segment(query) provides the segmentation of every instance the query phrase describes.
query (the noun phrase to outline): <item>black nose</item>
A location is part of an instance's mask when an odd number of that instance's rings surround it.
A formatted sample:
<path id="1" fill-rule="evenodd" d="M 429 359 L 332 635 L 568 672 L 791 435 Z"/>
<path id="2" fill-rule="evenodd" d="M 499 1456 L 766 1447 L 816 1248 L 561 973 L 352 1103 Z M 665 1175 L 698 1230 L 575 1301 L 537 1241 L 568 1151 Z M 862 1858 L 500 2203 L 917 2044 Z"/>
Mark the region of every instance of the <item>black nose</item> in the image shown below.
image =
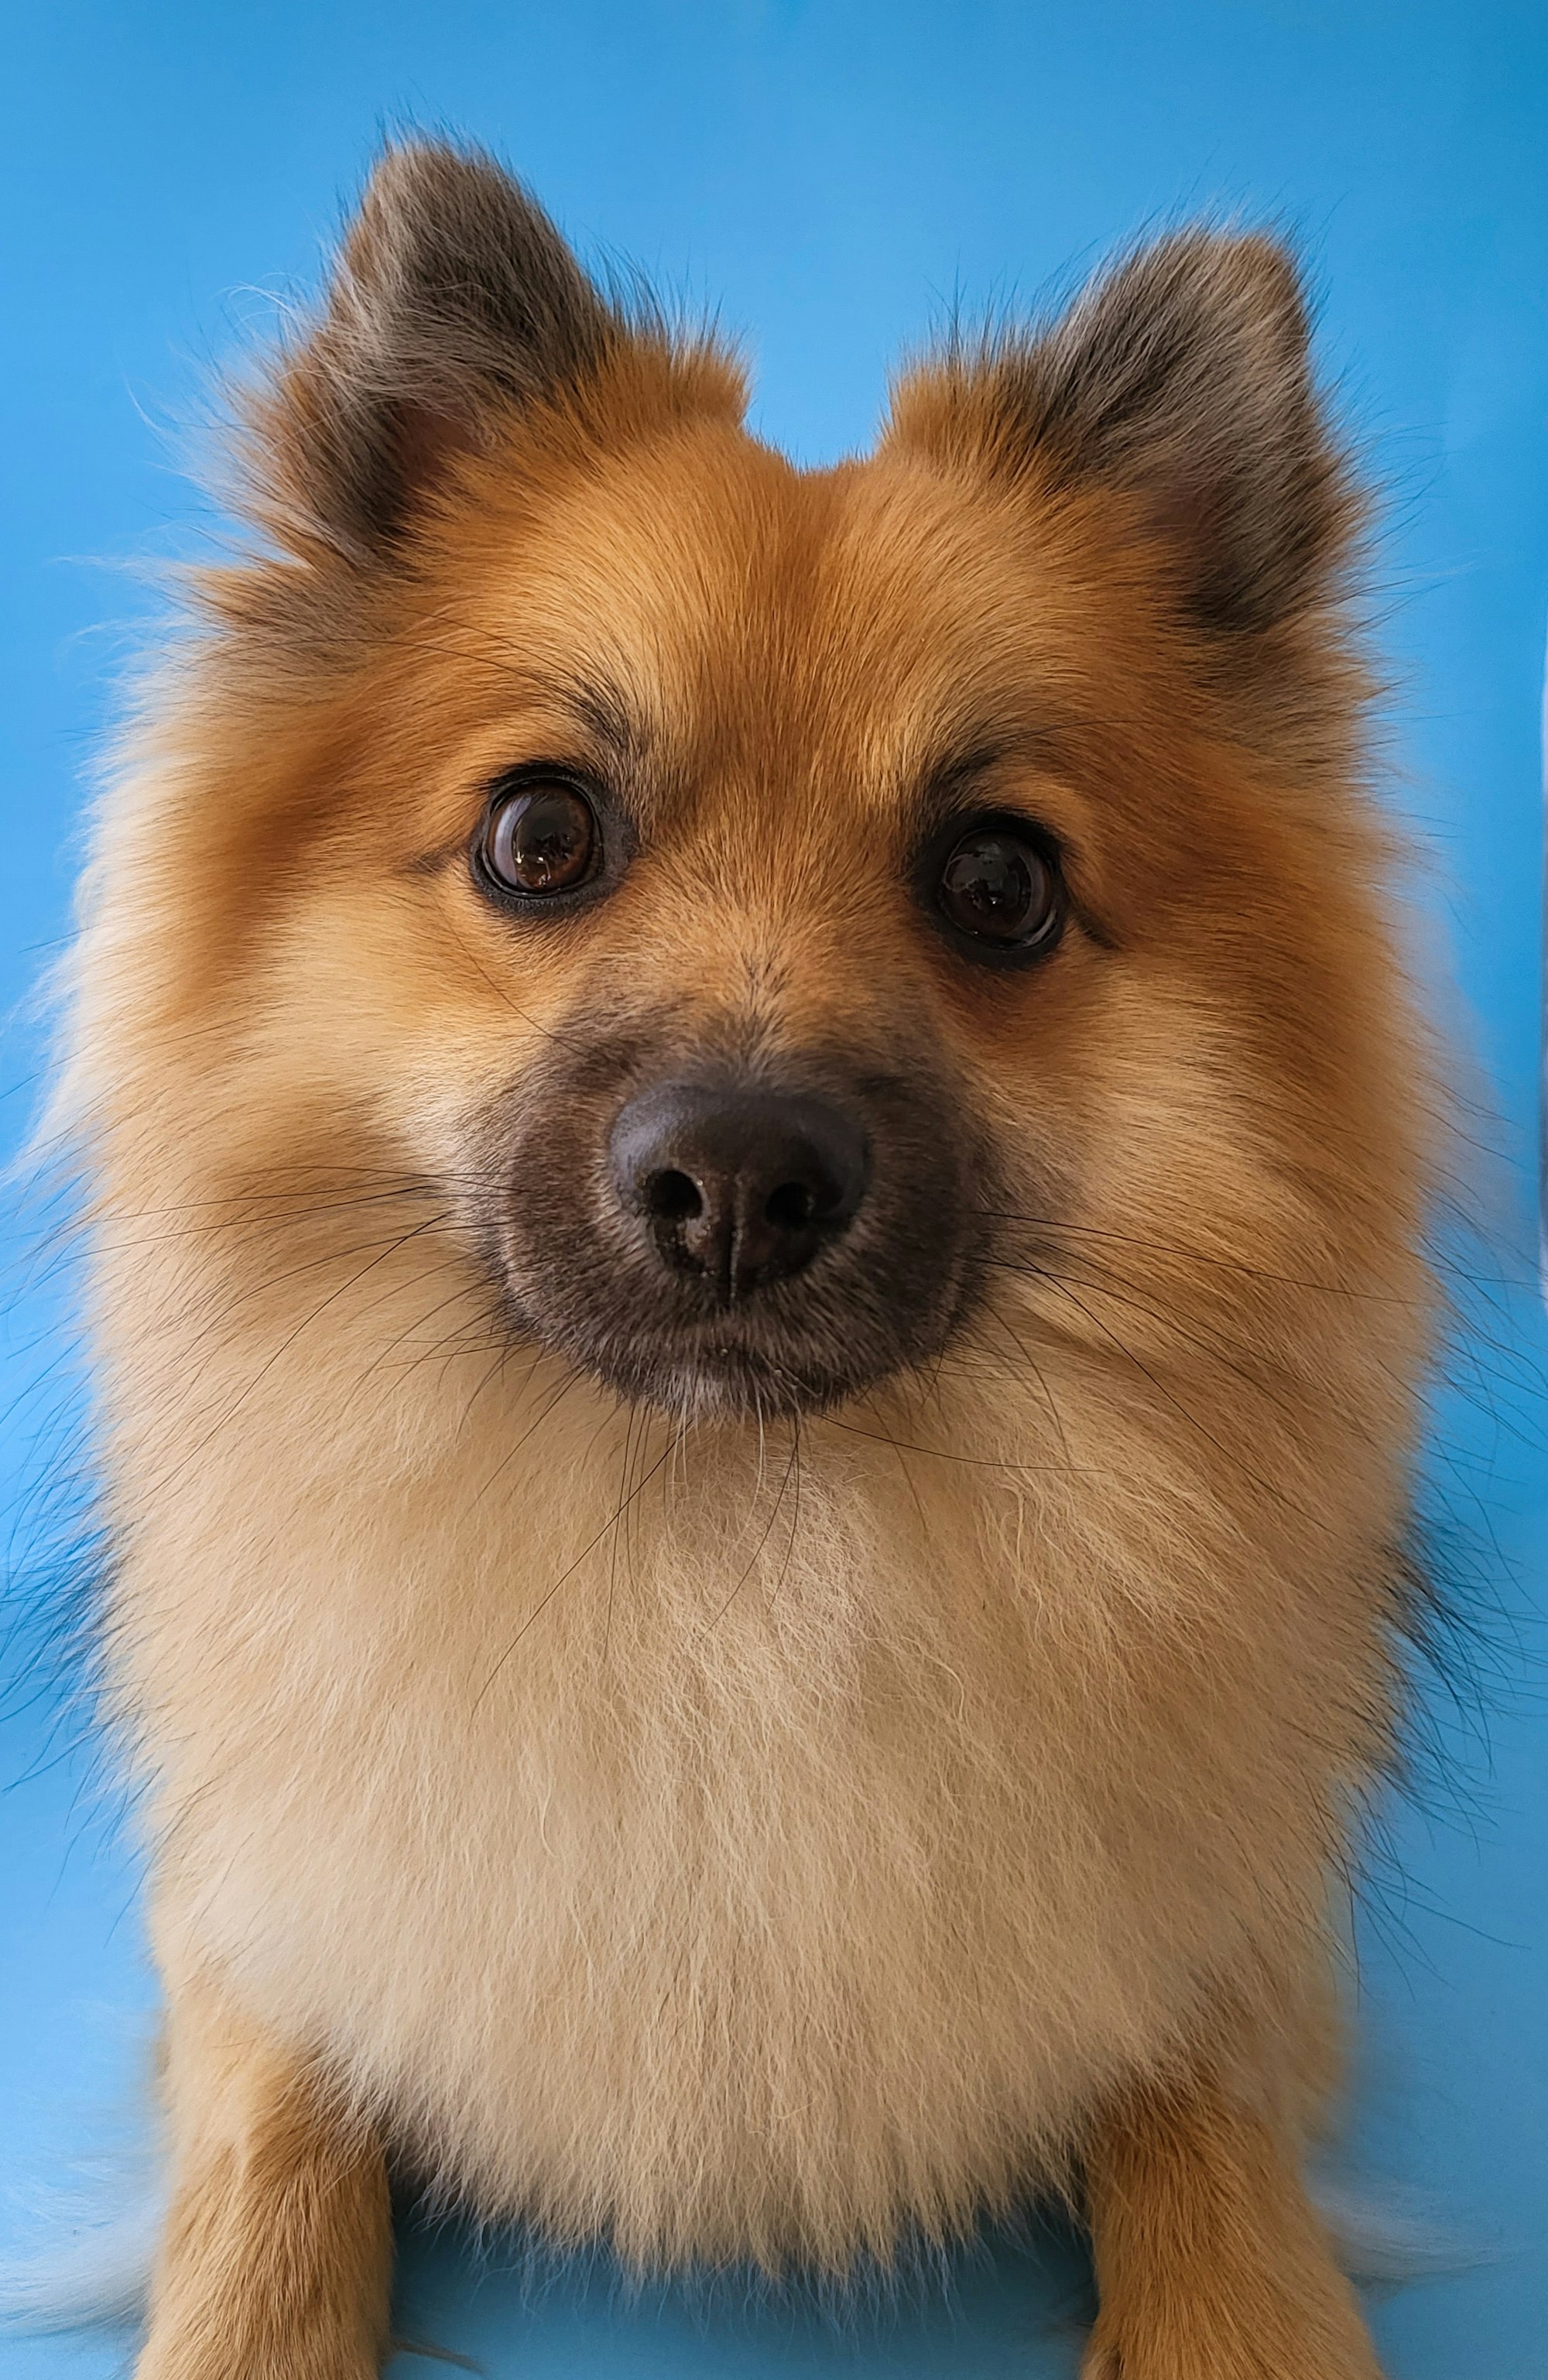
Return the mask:
<path id="1" fill-rule="evenodd" d="M 667 1083 L 639 1095 L 622 1109 L 611 1132 L 610 1148 L 614 1183 L 623 1205 L 647 1220 L 662 1257 L 677 1269 L 705 1275 L 727 1303 L 803 1269 L 822 1246 L 846 1232 L 864 1197 L 869 1170 L 865 1134 L 841 1109 L 818 1097 L 689 1083 Z"/>

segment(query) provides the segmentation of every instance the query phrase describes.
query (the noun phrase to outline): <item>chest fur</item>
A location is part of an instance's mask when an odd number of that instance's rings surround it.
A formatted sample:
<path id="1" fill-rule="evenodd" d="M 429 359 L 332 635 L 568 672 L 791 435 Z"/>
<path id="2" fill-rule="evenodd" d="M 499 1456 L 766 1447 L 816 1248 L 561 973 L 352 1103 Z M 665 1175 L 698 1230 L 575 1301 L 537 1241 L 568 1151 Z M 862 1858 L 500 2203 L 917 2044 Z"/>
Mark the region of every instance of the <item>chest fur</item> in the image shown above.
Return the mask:
<path id="1" fill-rule="evenodd" d="M 911 2222 L 950 2224 L 1053 2168 L 1078 2109 L 1123 2070 L 1155 2057 L 1248 1944 L 1308 1925 L 1318 1855 L 1313 1804 L 1221 1632 L 1195 1613 L 1180 1661 L 1175 1593 L 1152 1585 L 1147 1609 L 1113 1567 L 1119 1500 L 1089 1529 L 1070 1484 L 902 1457 L 889 1440 L 685 1441 L 560 1405 L 530 1439 L 369 1408 L 369 1424 L 274 1392 L 141 1530 L 118 1593 L 119 1682 L 151 1772 L 163 1952 L 218 1961 L 267 2022 L 320 2050 L 386 2118 L 405 2155 L 487 2210 L 530 2212 L 564 2235 L 610 2228 L 633 2253 L 845 2257 Z"/>

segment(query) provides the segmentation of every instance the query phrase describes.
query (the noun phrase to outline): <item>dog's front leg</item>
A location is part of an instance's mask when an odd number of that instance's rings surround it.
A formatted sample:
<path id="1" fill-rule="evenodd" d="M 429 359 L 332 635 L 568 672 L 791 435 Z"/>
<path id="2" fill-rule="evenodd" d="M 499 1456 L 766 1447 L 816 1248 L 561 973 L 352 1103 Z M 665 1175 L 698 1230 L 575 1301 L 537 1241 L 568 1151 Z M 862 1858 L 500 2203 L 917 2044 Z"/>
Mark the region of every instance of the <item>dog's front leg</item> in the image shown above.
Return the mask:
<path id="1" fill-rule="evenodd" d="M 177 1985 L 170 1994 L 165 2050 L 165 2088 L 174 2166 L 174 2194 L 153 2282 L 149 2335 L 136 2380 L 375 2380 L 386 2345 L 392 2253 L 391 2215 L 384 2159 L 380 2145 L 360 2124 L 343 2116 L 317 2078 L 243 2020 L 216 1985 L 202 1978 Z"/>
<path id="2" fill-rule="evenodd" d="M 1270 2124 L 1207 2075 L 1136 2093 L 1100 2123 L 1086 2154 L 1087 2194 L 1100 2308 L 1082 2380 L 1380 2380 L 1379 2368 L 1354 2297 L 1303 2189 L 1293 2151 Z"/>

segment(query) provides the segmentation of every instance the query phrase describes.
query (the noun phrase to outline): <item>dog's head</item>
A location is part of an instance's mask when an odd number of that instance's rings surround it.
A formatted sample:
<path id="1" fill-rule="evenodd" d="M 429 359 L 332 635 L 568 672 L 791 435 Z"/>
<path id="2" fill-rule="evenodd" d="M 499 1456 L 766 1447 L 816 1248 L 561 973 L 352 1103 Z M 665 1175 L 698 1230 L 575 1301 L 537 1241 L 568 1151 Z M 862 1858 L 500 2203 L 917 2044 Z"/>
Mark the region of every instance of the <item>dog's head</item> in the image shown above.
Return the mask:
<path id="1" fill-rule="evenodd" d="M 1357 509 L 1312 389 L 1296 274 L 1272 241 L 1190 231 L 1132 255 L 1043 333 L 955 346 L 903 381 L 872 456 L 803 473 L 745 431 L 733 366 L 599 293 L 526 194 L 484 160 L 410 146 L 379 168 L 321 315 L 248 408 L 257 505 L 274 551 L 210 580 L 228 669 L 225 724 L 201 711 L 200 779 L 179 815 L 178 998 L 202 1014 L 240 1000 L 246 1074 L 226 1122 L 252 1148 L 429 1184 L 491 1282 L 504 1320 L 634 1398 L 683 1414 L 799 1412 L 927 1365 L 987 1310 L 1008 1272 L 1045 1288 L 1045 1327 L 1100 1350 L 1120 1318 L 1127 1346 L 1298 1269 L 1350 1278 L 1412 1231 L 1418 1185 L 1374 840 L 1352 786 L 1360 683 L 1336 620 Z"/>

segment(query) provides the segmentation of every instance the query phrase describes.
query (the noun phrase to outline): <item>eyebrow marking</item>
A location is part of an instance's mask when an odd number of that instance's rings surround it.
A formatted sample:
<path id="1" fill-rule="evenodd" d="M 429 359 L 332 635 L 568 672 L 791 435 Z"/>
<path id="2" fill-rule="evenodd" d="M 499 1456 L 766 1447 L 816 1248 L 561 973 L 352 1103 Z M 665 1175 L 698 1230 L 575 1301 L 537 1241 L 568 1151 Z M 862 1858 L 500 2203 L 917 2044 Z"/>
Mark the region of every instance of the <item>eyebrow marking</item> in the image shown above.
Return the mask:
<path id="1" fill-rule="evenodd" d="M 942 826 L 974 798 L 980 781 L 1009 766 L 1048 766 L 1058 755 L 1058 739 L 1052 731 L 1019 730 L 1010 734 L 976 733 L 970 726 L 959 736 L 943 742 L 913 771 L 911 803 L 917 829 L 925 834 Z M 1022 805 L 1012 802 L 1006 807 L 1018 810 Z"/>
<path id="2" fill-rule="evenodd" d="M 1010 747 L 1002 742 L 985 741 L 940 749 L 914 774 L 914 805 L 921 818 L 930 824 L 939 823 L 960 807 L 962 795 L 970 794 L 979 779 L 990 773 L 1010 756 Z"/>
<path id="3" fill-rule="evenodd" d="M 578 727 L 624 768 L 637 766 L 643 759 L 649 740 L 617 680 L 605 674 L 582 675 L 552 688 L 552 698 L 574 716 Z"/>

